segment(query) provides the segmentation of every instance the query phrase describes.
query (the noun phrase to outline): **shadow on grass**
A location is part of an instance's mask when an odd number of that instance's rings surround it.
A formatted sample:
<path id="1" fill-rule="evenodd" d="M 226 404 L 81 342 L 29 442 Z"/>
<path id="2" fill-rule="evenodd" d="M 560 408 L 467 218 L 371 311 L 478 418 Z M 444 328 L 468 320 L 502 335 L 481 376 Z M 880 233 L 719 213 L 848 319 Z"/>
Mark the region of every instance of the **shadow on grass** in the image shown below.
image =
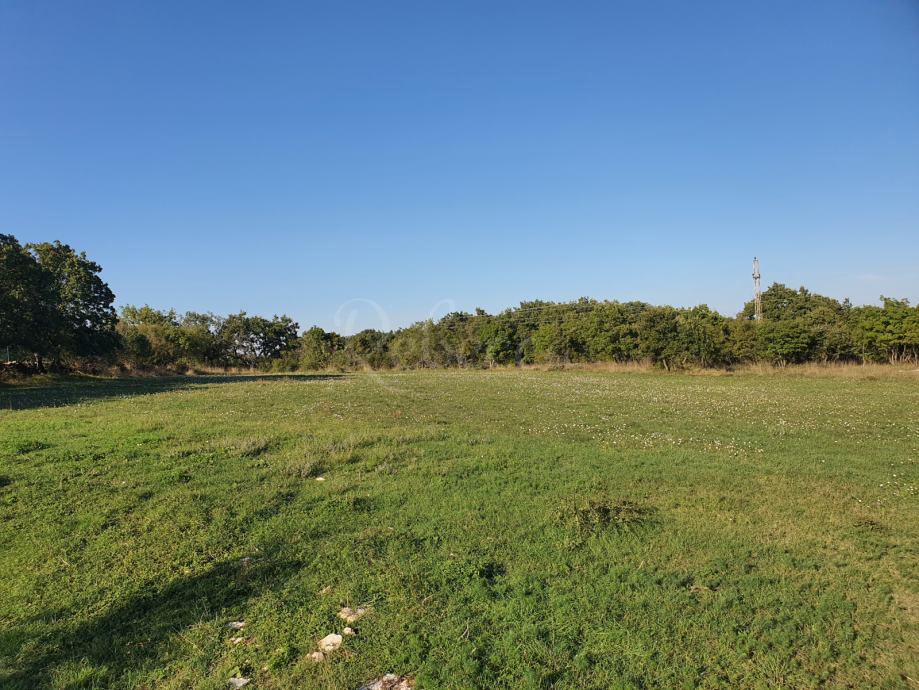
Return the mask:
<path id="1" fill-rule="evenodd" d="M 62 687 L 122 687 L 126 674 L 161 669 L 169 662 L 172 637 L 195 623 L 211 621 L 218 617 L 221 638 L 240 634 L 223 627 L 228 620 L 244 619 L 246 601 L 262 592 L 282 586 L 303 564 L 293 561 L 274 562 L 266 560 L 243 564 L 237 561 L 223 563 L 202 574 L 177 580 L 161 590 L 138 594 L 115 606 L 99 617 L 74 627 L 59 627 L 57 631 L 41 637 L 39 651 L 0 671 L 0 687 L 22 689 L 52 686 L 53 682 Z M 39 641 L 15 628 L 0 634 L 0 648 L 10 653 Z M 32 630 L 44 624 L 49 626 L 68 617 L 68 611 L 48 611 L 24 625 Z"/>
<path id="2" fill-rule="evenodd" d="M 204 385 L 265 381 L 277 382 L 282 381 L 305 382 L 331 380 L 345 376 L 341 374 L 286 374 L 282 375 L 232 375 L 184 376 L 152 378 L 106 379 L 75 379 L 35 384 L 11 385 L 0 385 L 0 410 L 17 410 L 70 405 L 102 399 L 135 396 L 192 389 Z"/>

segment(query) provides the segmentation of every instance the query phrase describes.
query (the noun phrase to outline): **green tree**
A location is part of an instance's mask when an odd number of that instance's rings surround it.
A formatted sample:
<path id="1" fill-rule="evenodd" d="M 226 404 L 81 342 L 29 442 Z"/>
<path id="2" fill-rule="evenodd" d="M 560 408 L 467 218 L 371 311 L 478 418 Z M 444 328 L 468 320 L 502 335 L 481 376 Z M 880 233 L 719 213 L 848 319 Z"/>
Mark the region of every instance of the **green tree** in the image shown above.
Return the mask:
<path id="1" fill-rule="evenodd" d="M 691 309 L 681 311 L 678 317 L 679 345 L 684 364 L 689 362 L 703 367 L 723 364 L 730 360 L 730 350 L 728 346 L 729 332 L 726 321 L 720 314 L 711 310 L 705 305 L 700 305 Z"/>
<path id="2" fill-rule="evenodd" d="M 59 327 L 53 350 L 56 357 L 68 354 L 83 357 L 107 355 L 114 351 L 118 343 L 115 329 L 117 317 L 113 304 L 115 297 L 107 284 L 100 278 L 101 266 L 87 258 L 84 252 L 78 253 L 69 246 L 56 241 L 52 243 L 28 244 L 26 248 L 50 277 L 54 291 Z"/>
<path id="3" fill-rule="evenodd" d="M 299 340 L 299 359 L 298 364 L 301 369 L 310 370 L 318 370 L 326 368 L 330 365 L 335 354 L 343 345 L 340 336 L 333 332 L 327 332 L 318 326 L 314 326 L 305 332 Z"/>
<path id="4" fill-rule="evenodd" d="M 759 334 L 761 344 L 761 350 L 772 362 L 783 366 L 792 363 L 801 363 L 808 360 L 813 342 L 812 334 L 803 318 L 774 321 L 765 321 L 760 325 Z"/>
<path id="5" fill-rule="evenodd" d="M 639 342 L 639 352 L 641 356 L 668 369 L 680 363 L 679 332 L 679 314 L 677 310 L 671 307 L 653 307 L 642 313 L 638 324 Z"/>
<path id="6" fill-rule="evenodd" d="M 176 312 L 172 310 L 160 311 L 146 305 L 139 307 L 127 305 L 122 309 L 121 318 L 116 328 L 121 338 L 121 344 L 124 355 L 131 364 L 142 367 L 157 366 L 167 366 L 177 364 L 183 353 L 180 326 Z"/>
<path id="7" fill-rule="evenodd" d="M 900 300 L 881 296 L 883 307 L 867 306 L 856 309 L 853 318 L 857 322 L 856 337 L 856 348 L 864 359 L 876 361 L 916 361 L 919 357 L 919 308 L 910 306 L 908 300 Z"/>
<path id="8" fill-rule="evenodd" d="M 569 351 L 568 342 L 561 323 L 554 321 L 552 322 L 544 322 L 537 327 L 532 336 L 535 358 L 539 361 L 556 363 L 569 361 Z"/>
<path id="9" fill-rule="evenodd" d="M 230 363 L 251 368 L 281 356 L 296 347 L 298 325 L 285 315 L 275 316 L 270 320 L 259 316 L 248 316 L 245 311 L 228 316 L 220 325 L 219 337 L 225 342 Z"/>
<path id="10" fill-rule="evenodd" d="M 488 366 L 510 364 L 516 361 L 519 348 L 516 331 L 512 324 L 507 320 L 502 320 L 497 317 L 485 317 L 488 319 L 481 329 L 482 340 L 485 346 L 485 362 Z"/>
<path id="11" fill-rule="evenodd" d="M 392 367 L 393 362 L 389 353 L 388 345 L 394 335 L 374 329 L 365 329 L 347 338 L 345 350 L 349 367 L 356 368 L 370 367 L 375 369 Z"/>
<path id="12" fill-rule="evenodd" d="M 179 323 L 179 346 L 183 357 L 190 363 L 198 363 L 206 365 L 217 366 L 226 364 L 228 357 L 225 343 L 219 336 L 224 318 L 208 313 L 202 313 L 189 311 L 184 314 Z"/>
<path id="13" fill-rule="evenodd" d="M 32 356 L 37 366 L 41 367 L 41 357 L 51 354 L 60 329 L 57 301 L 51 276 L 26 249 L 11 235 L 0 234 L 0 340 L 1 356 L 5 358 L 8 350 L 11 357 Z"/>

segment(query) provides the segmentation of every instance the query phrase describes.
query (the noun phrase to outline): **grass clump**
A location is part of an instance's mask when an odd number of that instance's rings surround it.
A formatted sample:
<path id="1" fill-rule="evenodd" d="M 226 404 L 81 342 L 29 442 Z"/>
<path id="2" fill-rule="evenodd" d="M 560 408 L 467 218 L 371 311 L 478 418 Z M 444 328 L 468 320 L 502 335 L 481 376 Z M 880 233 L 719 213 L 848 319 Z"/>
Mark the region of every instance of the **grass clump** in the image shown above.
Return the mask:
<path id="1" fill-rule="evenodd" d="M 607 530 L 620 531 L 633 531 L 649 524 L 655 512 L 653 508 L 630 500 L 612 500 L 604 496 L 591 496 L 570 499 L 562 503 L 556 511 L 556 518 L 563 525 L 581 535 L 592 534 Z"/>
<path id="2" fill-rule="evenodd" d="M 326 465 L 320 458 L 307 456 L 290 460 L 286 468 L 286 473 L 297 478 L 308 479 L 315 478 L 323 475 L 326 470 Z"/>
<path id="3" fill-rule="evenodd" d="M 24 455 L 49 448 L 49 445 L 43 442 L 35 440 L 28 440 L 24 441 L 16 442 L 13 445 L 13 453 L 17 455 Z"/>
<path id="4" fill-rule="evenodd" d="M 241 457 L 248 458 L 256 458 L 264 454 L 270 450 L 276 445 L 275 440 L 269 437 L 257 436 L 252 436 L 236 440 L 231 446 L 231 450 Z"/>

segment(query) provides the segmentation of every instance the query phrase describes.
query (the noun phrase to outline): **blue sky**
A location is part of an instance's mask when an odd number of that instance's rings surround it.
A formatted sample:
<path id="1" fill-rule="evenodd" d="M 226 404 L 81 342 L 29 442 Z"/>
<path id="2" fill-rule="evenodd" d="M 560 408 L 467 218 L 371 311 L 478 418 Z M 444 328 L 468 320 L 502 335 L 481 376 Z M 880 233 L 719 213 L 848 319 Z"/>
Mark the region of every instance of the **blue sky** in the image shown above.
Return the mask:
<path id="1" fill-rule="evenodd" d="M 580 296 L 684 305 L 703 303 L 733 314 L 751 294 L 750 260 L 759 255 L 765 285 L 776 280 L 864 304 L 883 294 L 919 300 L 919 2 L 912 0 L 501 2 L 57 2 L 6 0 L 0 4 L 0 230 L 26 241 L 61 239 L 99 260 L 119 302 L 220 312 L 288 313 L 302 324 L 333 327 L 359 306 L 355 327 L 380 324 L 374 309 L 354 298 L 377 302 L 393 327 L 454 308 L 499 310 L 525 299 L 569 300 Z"/>

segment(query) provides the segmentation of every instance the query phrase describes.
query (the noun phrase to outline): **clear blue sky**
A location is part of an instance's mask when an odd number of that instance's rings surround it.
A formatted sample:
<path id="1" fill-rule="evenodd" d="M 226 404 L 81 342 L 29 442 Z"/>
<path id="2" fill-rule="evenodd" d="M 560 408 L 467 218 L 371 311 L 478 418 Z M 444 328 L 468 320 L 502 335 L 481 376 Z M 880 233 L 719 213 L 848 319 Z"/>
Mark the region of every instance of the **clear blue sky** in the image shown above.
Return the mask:
<path id="1" fill-rule="evenodd" d="M 684 305 L 703 303 L 732 314 L 750 297 L 750 258 L 760 256 L 764 283 L 782 282 L 863 303 L 885 294 L 919 300 L 919 2 L 915 0 L 828 0 L 564 2 L 179 2 L 3 0 L 0 4 L 0 230 L 26 241 L 61 239 L 99 260 L 119 302 L 222 312 L 288 313 L 302 324 L 333 327 L 338 306 L 356 297 L 376 301 L 397 326 L 425 317 L 440 300 L 496 311 L 530 297 L 564 301 L 580 296 Z M 369 312 L 355 326 L 373 324 Z"/>

